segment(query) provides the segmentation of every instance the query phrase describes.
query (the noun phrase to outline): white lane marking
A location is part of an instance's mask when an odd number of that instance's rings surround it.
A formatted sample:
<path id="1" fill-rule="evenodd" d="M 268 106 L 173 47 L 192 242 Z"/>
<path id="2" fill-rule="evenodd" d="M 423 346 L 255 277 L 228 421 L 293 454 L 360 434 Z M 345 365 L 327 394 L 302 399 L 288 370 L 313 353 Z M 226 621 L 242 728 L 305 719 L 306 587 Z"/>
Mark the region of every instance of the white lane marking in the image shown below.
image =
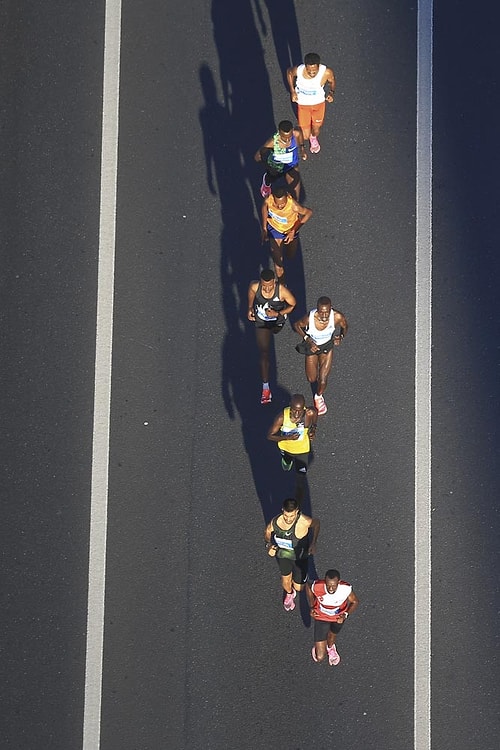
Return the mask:
<path id="1" fill-rule="evenodd" d="M 104 48 L 102 131 L 100 219 L 97 302 L 93 441 L 89 559 L 87 632 L 83 734 L 83 750 L 98 750 L 100 743 L 105 587 L 109 452 L 113 322 L 114 270 L 115 260 L 116 208 L 119 103 L 120 46 L 121 36 L 121 0 L 106 0 Z"/>
<path id="2" fill-rule="evenodd" d="M 431 412 L 432 318 L 432 80 L 433 0 L 419 0 L 417 22 L 417 123 L 416 166 L 416 348 L 415 371 L 415 588 L 414 637 L 414 750 L 430 750 L 431 746 Z"/>

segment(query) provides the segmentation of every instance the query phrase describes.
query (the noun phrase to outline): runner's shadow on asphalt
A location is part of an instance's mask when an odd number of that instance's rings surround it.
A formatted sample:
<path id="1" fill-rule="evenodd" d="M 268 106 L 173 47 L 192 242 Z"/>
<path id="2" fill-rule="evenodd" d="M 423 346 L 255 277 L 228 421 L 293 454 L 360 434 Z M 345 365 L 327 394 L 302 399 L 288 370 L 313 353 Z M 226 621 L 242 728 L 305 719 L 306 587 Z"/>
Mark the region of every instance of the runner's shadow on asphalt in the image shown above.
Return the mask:
<path id="1" fill-rule="evenodd" d="M 288 112 L 275 117 L 267 69 L 251 3 L 245 0 L 212 0 L 212 17 L 215 42 L 219 57 L 220 80 L 216 81 L 209 66 L 200 67 L 200 80 L 204 101 L 200 114 L 200 124 L 203 132 L 208 188 L 213 195 L 218 194 L 223 225 L 220 244 L 221 301 L 227 330 L 221 347 L 222 369 L 221 394 L 229 420 L 241 420 L 242 439 L 249 460 L 256 492 L 260 502 L 265 523 L 280 512 L 284 498 L 295 494 L 295 476 L 282 471 L 280 454 L 276 445 L 267 440 L 267 432 L 277 413 L 289 404 L 291 392 L 277 384 L 278 371 L 274 343 L 271 350 L 270 374 L 273 384 L 273 402 L 262 407 L 259 402 L 261 386 L 254 326 L 247 319 L 247 293 L 250 282 L 259 278 L 260 269 L 272 266 L 268 244 L 262 246 L 260 235 L 260 213 L 262 202 L 259 190 L 263 167 L 252 159 L 255 151 L 275 130 L 277 122 L 288 117 Z M 284 28 L 282 10 L 266 0 L 282 74 L 285 83 L 286 68 L 300 62 L 302 57 L 294 7 L 290 0 L 285 0 L 287 10 Z M 302 247 L 300 239 L 296 257 L 286 263 L 287 283 L 297 300 L 297 307 L 291 317 L 291 323 L 306 311 L 306 293 Z M 307 478 L 301 510 L 307 515 L 313 515 Z M 300 611 L 305 626 L 310 627 L 309 609 L 303 593 L 300 599 Z M 313 559 L 309 558 L 310 578 L 317 578 Z M 303 362 L 298 361 L 297 377 L 303 378 Z M 302 184 L 301 203 L 306 193 Z"/>
<path id="2" fill-rule="evenodd" d="M 200 84 L 204 102 L 199 114 L 204 144 L 207 180 L 210 192 L 219 197 L 223 227 L 221 232 L 220 269 L 222 300 L 226 331 L 221 350 L 222 362 L 221 394 L 228 417 L 241 420 L 242 437 L 265 522 L 280 511 L 284 498 L 295 496 L 295 478 L 282 471 L 281 458 L 276 445 L 267 440 L 267 432 L 277 413 L 289 404 L 291 393 L 277 384 L 278 372 L 273 338 L 270 365 L 273 399 L 270 405 L 260 405 L 261 383 L 254 326 L 247 320 L 248 288 L 251 281 L 258 279 L 262 268 L 272 267 L 268 243 L 261 244 L 260 215 L 262 200 L 259 190 L 262 168 L 253 158 L 256 150 L 276 129 L 269 77 L 251 3 L 247 1 L 213 0 L 212 13 L 215 41 L 220 59 L 220 81 L 216 81 L 208 65 L 200 66 Z M 296 257 L 286 265 L 293 283 L 293 292 L 300 306 L 305 306 L 305 285 L 300 242 Z M 312 515 L 307 481 L 302 506 L 306 515 Z M 288 56 L 300 51 L 297 29 L 294 43 L 290 43 Z M 290 57 L 284 67 L 293 64 Z"/>
<path id="3" fill-rule="evenodd" d="M 299 604 L 300 615 L 301 617 L 305 628 L 310 628 L 313 622 L 310 613 L 310 608 L 308 603 L 305 589 L 300 593 Z M 308 562 L 308 581 L 313 581 L 319 578 L 315 564 L 314 556 L 310 556 Z"/>
<path id="4" fill-rule="evenodd" d="M 289 321 L 293 330 L 293 323 L 305 314 L 306 306 L 306 295 L 305 278 L 303 257 L 301 240 L 299 237 L 296 253 L 294 258 L 290 260 L 285 258 L 284 262 L 285 274 L 285 284 L 292 293 L 296 299 L 296 307 L 289 316 Z M 301 230 L 307 232 L 307 225 Z M 297 342 L 301 339 L 297 338 Z"/>
<path id="5" fill-rule="evenodd" d="M 300 64 L 302 56 L 300 37 L 295 8 L 294 0 L 264 0 L 268 12 L 269 22 L 280 70 L 281 70 L 284 88 L 288 91 L 286 72 L 288 68 Z M 255 6 L 262 36 L 268 36 L 268 27 L 262 11 L 260 0 L 255 0 Z"/>

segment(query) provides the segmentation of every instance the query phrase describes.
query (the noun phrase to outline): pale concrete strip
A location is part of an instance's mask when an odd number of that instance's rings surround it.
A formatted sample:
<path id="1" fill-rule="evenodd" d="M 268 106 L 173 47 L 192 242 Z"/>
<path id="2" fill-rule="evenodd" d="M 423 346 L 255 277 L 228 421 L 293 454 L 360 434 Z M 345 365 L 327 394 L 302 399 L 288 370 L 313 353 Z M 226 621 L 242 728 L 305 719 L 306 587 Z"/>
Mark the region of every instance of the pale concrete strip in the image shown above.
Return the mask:
<path id="1" fill-rule="evenodd" d="M 115 254 L 117 169 L 118 141 L 121 20 L 121 0 L 107 0 L 105 18 L 102 136 L 100 223 L 97 304 L 94 409 L 89 572 L 83 744 L 84 750 L 99 750 L 100 741 L 105 589 L 110 414 L 112 358 L 114 274 Z"/>
<path id="2" fill-rule="evenodd" d="M 432 274 L 432 74 L 433 6 L 432 0 L 419 0 L 417 27 L 417 128 L 416 201 L 416 350 L 415 373 L 415 588 L 414 695 L 414 750 L 430 750 L 431 746 L 431 460 L 431 416 Z"/>

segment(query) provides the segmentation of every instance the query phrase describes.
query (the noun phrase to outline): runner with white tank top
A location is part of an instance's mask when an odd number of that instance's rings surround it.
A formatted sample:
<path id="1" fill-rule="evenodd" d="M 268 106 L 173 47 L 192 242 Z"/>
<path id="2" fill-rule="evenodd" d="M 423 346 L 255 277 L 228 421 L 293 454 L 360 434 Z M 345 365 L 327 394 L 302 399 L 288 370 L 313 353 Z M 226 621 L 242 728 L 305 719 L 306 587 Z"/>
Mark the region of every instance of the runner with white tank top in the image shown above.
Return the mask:
<path id="1" fill-rule="evenodd" d="M 336 83 L 335 76 L 332 69 L 321 63 L 319 55 L 315 53 L 307 53 L 304 59 L 304 63 L 298 66 L 292 67 L 287 70 L 287 77 L 292 102 L 297 103 L 297 112 L 299 125 L 303 133 L 304 140 L 309 139 L 311 153 L 315 154 L 319 152 L 321 148 L 318 139 L 319 133 L 325 117 L 325 102 L 333 103 Z M 328 84 L 329 88 L 327 93 L 324 87 Z"/>
<path id="2" fill-rule="evenodd" d="M 329 375 L 332 367 L 334 347 L 340 345 L 347 331 L 348 326 L 347 321 L 343 313 L 333 309 L 330 298 L 323 296 L 318 299 L 317 306 L 294 324 L 295 331 L 302 337 L 302 341 L 295 347 L 298 352 L 305 355 L 305 370 L 307 379 L 315 388 L 314 402 L 319 415 L 323 415 L 328 411 L 323 395 L 326 389 Z"/>

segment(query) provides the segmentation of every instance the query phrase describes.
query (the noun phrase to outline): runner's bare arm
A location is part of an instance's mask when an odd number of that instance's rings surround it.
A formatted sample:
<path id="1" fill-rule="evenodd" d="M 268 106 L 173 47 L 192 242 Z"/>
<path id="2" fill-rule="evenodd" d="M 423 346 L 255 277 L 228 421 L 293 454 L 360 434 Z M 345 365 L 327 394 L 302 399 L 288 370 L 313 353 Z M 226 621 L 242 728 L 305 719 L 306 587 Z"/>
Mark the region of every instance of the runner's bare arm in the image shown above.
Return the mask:
<path id="1" fill-rule="evenodd" d="M 347 600 L 348 604 L 347 610 L 345 610 L 343 614 L 344 616 L 342 622 L 345 622 L 348 616 L 356 610 L 359 605 L 359 600 L 356 594 L 352 591 Z"/>
<path id="2" fill-rule="evenodd" d="M 295 90 L 295 86 L 297 73 L 297 66 L 288 68 L 287 73 L 287 79 L 290 91 L 291 102 L 297 102 L 297 94 Z"/>
<path id="3" fill-rule="evenodd" d="M 287 287 L 280 286 L 280 288 L 282 301 L 286 302 L 288 306 L 281 311 L 283 315 L 287 315 L 291 313 L 294 309 L 296 305 L 296 300 L 294 296 Z"/>
<path id="4" fill-rule="evenodd" d="M 302 160 L 307 160 L 307 152 L 305 151 L 304 138 L 302 129 L 300 127 L 294 129 L 293 132 L 297 141 L 299 148 L 300 155 Z"/>
<path id="5" fill-rule="evenodd" d="M 343 314 L 335 310 L 334 315 L 334 323 L 336 328 L 339 327 L 340 333 L 334 337 L 339 344 L 343 337 L 347 334 L 348 326 L 347 320 Z"/>
<path id="6" fill-rule="evenodd" d="M 258 282 L 253 282 L 249 285 L 248 292 L 248 305 L 247 316 L 250 321 L 254 321 L 255 317 L 254 302 L 256 293 L 258 286 Z"/>
<path id="7" fill-rule="evenodd" d="M 267 545 L 271 540 L 272 528 L 272 522 L 271 522 L 266 526 L 264 534 L 264 539 Z"/>
<path id="8" fill-rule="evenodd" d="M 267 229 L 268 213 L 268 209 L 267 200 L 264 200 L 261 209 L 261 240 L 263 244 L 268 238 L 269 240 Z"/>
<path id="9" fill-rule="evenodd" d="M 294 209 L 298 217 L 292 228 L 286 233 L 285 243 L 292 242 L 296 234 L 299 230 L 301 226 L 307 222 L 312 215 L 312 210 L 306 207 L 301 206 L 300 204 L 293 200 Z"/>
<path id="10" fill-rule="evenodd" d="M 309 436 L 311 440 L 314 440 L 316 436 L 317 423 L 318 415 L 316 409 L 308 408 L 306 412 L 305 426 L 309 428 Z"/>
<path id="11" fill-rule="evenodd" d="M 303 338 L 307 336 L 306 331 L 308 324 L 309 319 L 309 315 L 306 315 L 300 319 L 293 324 L 294 329 L 297 333 L 299 335 Z"/>
<path id="12" fill-rule="evenodd" d="M 259 162 L 263 161 L 262 160 L 261 150 L 264 148 L 272 148 L 274 144 L 274 136 L 272 136 L 258 149 L 254 156 L 255 161 Z"/>
<path id="13" fill-rule="evenodd" d="M 311 217 L 313 213 L 312 209 L 301 205 L 295 202 L 295 208 L 300 218 L 300 223 L 305 224 Z"/>
<path id="14" fill-rule="evenodd" d="M 307 580 L 305 592 L 306 590 L 306 595 L 309 606 L 312 609 L 314 606 L 315 600 L 315 596 L 313 592 L 311 587 L 311 583 Z"/>
<path id="15" fill-rule="evenodd" d="M 323 77 L 322 86 L 323 86 L 328 82 L 330 89 L 326 96 L 326 100 L 330 103 L 334 101 L 334 97 L 336 84 L 336 80 L 332 69 L 327 68 Z"/>
<path id="16" fill-rule="evenodd" d="M 283 439 L 283 437 L 281 434 L 281 428 L 283 424 L 283 412 L 281 412 L 276 418 L 270 428 L 267 435 L 267 439 L 273 442 L 277 442 Z"/>
<path id="17" fill-rule="evenodd" d="M 320 523 L 319 519 L 311 518 L 311 523 L 309 529 L 312 533 L 312 538 L 311 542 L 309 546 L 309 554 L 315 554 L 316 548 L 316 544 L 317 540 L 320 530 Z"/>

